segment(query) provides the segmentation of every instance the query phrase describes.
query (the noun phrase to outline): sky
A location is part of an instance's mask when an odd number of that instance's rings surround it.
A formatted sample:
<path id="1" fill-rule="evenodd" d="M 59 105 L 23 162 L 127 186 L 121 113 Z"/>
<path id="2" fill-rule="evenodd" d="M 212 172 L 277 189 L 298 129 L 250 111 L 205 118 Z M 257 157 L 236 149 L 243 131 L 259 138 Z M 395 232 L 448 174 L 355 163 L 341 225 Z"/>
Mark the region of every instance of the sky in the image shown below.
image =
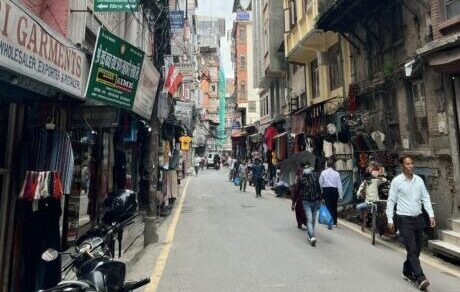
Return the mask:
<path id="1" fill-rule="evenodd" d="M 233 4 L 233 0 L 198 0 L 198 6 L 197 15 L 213 16 L 218 17 L 224 17 L 226 20 L 226 29 L 227 31 L 232 29 L 234 15 L 232 13 Z M 226 37 L 221 39 L 221 61 L 221 65 L 223 65 L 226 78 L 233 78 L 234 73 L 232 69 L 231 56 L 231 41 L 227 41 Z"/>

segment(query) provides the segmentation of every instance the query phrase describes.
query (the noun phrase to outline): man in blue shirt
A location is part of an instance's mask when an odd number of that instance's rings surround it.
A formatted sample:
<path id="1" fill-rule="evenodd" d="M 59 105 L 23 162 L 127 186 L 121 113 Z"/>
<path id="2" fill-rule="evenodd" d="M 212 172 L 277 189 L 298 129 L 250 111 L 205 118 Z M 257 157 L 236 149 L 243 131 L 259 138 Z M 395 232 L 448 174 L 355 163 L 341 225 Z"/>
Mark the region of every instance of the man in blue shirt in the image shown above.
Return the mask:
<path id="1" fill-rule="evenodd" d="M 422 244 L 423 226 L 422 203 L 430 219 L 430 227 L 434 228 L 436 224 L 429 194 L 421 177 L 418 176 L 413 173 L 414 167 L 414 163 L 412 158 L 408 156 L 402 156 L 400 162 L 402 167 L 403 173 L 395 177 L 391 183 L 386 213 L 388 221 L 388 226 L 390 230 L 395 230 L 393 219 L 394 205 L 397 204 L 396 216 L 398 220 L 399 228 L 407 253 L 407 258 L 403 267 L 403 279 L 413 282 L 417 285 L 420 290 L 426 290 L 430 284 L 424 274 L 420 264 L 419 257 Z"/>

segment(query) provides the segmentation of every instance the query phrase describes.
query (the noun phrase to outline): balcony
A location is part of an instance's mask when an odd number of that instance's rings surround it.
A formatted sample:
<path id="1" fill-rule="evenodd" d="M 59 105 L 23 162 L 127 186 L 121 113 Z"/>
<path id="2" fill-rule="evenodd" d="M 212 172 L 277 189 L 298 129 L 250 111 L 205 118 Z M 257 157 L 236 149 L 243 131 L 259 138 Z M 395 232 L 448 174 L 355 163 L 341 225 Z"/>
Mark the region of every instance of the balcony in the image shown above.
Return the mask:
<path id="1" fill-rule="evenodd" d="M 303 1 L 296 0 L 296 13 L 295 22 L 292 18 L 292 13 L 288 13 L 290 21 L 289 22 L 293 24 L 285 35 L 285 53 L 288 60 L 292 62 L 307 63 L 316 57 L 318 51 L 323 52 L 338 41 L 338 37 L 336 33 L 332 32 L 326 32 L 316 28 L 316 22 L 320 14 L 320 11 L 325 11 L 331 4 L 332 0 L 311 0 L 305 11 L 301 5 Z M 290 0 L 285 0 L 285 10 L 288 3 L 289 5 Z M 285 23 L 287 20 L 288 16 L 285 14 Z"/>

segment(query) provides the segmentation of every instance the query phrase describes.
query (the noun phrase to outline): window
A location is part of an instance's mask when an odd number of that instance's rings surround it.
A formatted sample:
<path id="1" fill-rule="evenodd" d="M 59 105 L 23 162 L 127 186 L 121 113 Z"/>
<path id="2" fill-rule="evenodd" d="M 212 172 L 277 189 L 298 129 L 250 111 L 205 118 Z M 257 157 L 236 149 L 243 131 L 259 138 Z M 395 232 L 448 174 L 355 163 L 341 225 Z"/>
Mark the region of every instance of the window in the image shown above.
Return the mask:
<path id="1" fill-rule="evenodd" d="M 249 101 L 248 106 L 248 112 L 253 113 L 257 112 L 256 111 L 256 101 Z"/>
<path id="2" fill-rule="evenodd" d="M 246 40 L 246 28 L 243 26 L 241 26 L 240 29 L 239 40 L 243 42 L 247 41 Z"/>
<path id="3" fill-rule="evenodd" d="M 290 0 L 289 6 L 290 12 L 290 26 L 291 30 L 296 24 L 297 20 L 297 13 L 296 8 L 297 10 L 296 4 L 296 0 Z"/>
<path id="4" fill-rule="evenodd" d="M 240 84 L 240 93 L 241 97 L 245 97 L 246 95 L 246 90 L 245 83 L 243 80 Z"/>
<path id="5" fill-rule="evenodd" d="M 446 19 L 449 19 L 454 17 L 460 15 L 460 0 L 444 0 L 444 7 Z"/>
<path id="6" fill-rule="evenodd" d="M 312 4 L 312 0 L 302 0 L 302 4 L 303 12 L 304 13 L 306 14 L 309 9 L 310 9 Z"/>
<path id="7" fill-rule="evenodd" d="M 422 80 L 413 81 L 410 85 L 410 93 L 409 97 L 411 97 L 411 108 L 414 114 L 408 116 L 413 116 L 413 126 L 409 128 L 411 129 L 412 146 L 428 145 L 428 120 L 426 102 L 426 98 L 424 85 Z"/>
<path id="8" fill-rule="evenodd" d="M 338 88 L 342 85 L 343 77 L 342 64 L 340 50 L 340 44 L 333 45 L 328 51 L 329 71 L 329 75 L 330 89 L 333 90 Z"/>
<path id="9" fill-rule="evenodd" d="M 313 98 L 319 97 L 320 95 L 319 76 L 319 70 L 318 61 L 316 58 L 315 60 L 311 62 L 311 76 L 312 88 Z"/>
<path id="10" fill-rule="evenodd" d="M 240 69 L 245 69 L 246 67 L 246 59 L 244 55 L 243 55 L 241 56 L 240 57 Z"/>

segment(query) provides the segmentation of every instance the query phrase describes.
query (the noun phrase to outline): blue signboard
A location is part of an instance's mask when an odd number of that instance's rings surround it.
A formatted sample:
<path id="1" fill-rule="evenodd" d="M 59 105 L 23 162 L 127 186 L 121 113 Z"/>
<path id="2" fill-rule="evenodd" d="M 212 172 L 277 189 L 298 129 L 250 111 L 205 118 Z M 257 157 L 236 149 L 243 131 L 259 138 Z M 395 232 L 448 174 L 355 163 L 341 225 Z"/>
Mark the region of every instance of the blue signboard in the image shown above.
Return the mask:
<path id="1" fill-rule="evenodd" d="M 236 21 L 250 21 L 250 13 L 247 11 L 238 11 L 236 17 Z"/>
<path id="2" fill-rule="evenodd" d="M 180 29 L 184 27 L 184 11 L 170 11 L 170 25 L 171 29 Z"/>

